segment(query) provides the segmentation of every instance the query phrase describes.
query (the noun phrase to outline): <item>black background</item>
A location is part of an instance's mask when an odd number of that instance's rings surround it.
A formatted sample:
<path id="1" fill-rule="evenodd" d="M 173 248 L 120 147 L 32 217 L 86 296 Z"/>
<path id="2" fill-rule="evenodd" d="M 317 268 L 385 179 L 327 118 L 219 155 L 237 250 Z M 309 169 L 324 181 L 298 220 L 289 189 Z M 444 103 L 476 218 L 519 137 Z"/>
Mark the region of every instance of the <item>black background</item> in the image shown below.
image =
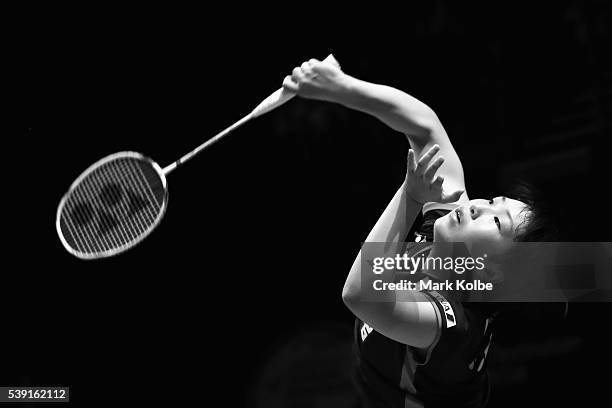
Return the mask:
<path id="1" fill-rule="evenodd" d="M 281 366 L 292 355 L 316 355 L 310 334 L 338 330 L 344 342 L 353 318 L 340 299 L 341 289 L 359 246 L 403 179 L 408 141 L 372 117 L 328 103 L 298 99 L 249 123 L 169 176 L 170 200 L 167 214 L 155 232 L 135 249 L 111 259 L 83 262 L 64 251 L 54 228 L 56 206 L 71 183 L 90 163 L 122 149 L 141 152 L 165 166 L 248 113 L 303 61 L 333 53 L 349 75 L 401 88 L 430 105 L 438 114 L 463 162 L 470 198 L 490 197 L 504 190 L 512 177 L 521 176 L 544 187 L 562 211 L 568 241 L 609 241 L 609 151 L 603 148 L 609 135 L 612 74 L 607 59 L 610 35 L 605 2 L 564 1 L 551 8 L 469 5 L 439 2 L 399 9 L 368 6 L 358 10 L 331 10 L 324 4 L 262 8 L 233 5 L 224 10 L 172 6 L 30 9 L 16 13 L 17 28 L 10 37 L 16 51 L 20 132 L 5 153 L 5 194 L 7 230 L 2 290 L 4 355 L 0 371 L 3 385 L 70 385 L 72 405 L 84 406 L 123 399 L 136 406 L 154 402 L 219 400 L 221 406 L 275 406 L 257 387 L 274 355 Z M 492 406 L 577 404 L 606 397 L 607 380 L 609 304 L 574 304 L 566 321 L 509 318 L 492 351 L 496 372 Z M 272 392 L 295 401 L 277 406 L 312 406 L 305 389 L 333 393 L 334 387 L 322 373 L 309 378 L 311 387 L 288 392 L 279 381 Z M 296 389 L 281 367 L 286 387 Z M 512 350 L 524 356 L 510 364 Z M 275 354 L 288 346 L 286 357 Z"/>

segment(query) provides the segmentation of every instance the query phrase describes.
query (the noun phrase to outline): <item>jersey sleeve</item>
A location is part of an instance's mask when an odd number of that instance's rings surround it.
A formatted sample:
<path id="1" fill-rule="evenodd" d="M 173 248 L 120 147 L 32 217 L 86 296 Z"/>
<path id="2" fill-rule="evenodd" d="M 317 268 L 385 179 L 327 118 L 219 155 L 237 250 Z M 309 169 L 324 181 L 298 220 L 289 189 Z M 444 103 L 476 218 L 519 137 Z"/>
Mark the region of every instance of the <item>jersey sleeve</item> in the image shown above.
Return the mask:
<path id="1" fill-rule="evenodd" d="M 435 348 L 437 356 L 462 350 L 464 345 L 470 342 L 471 338 L 469 317 L 469 313 L 465 310 L 461 302 L 455 300 L 450 296 L 441 293 L 437 291 L 430 290 L 421 292 L 431 301 L 436 312 L 438 329 L 436 337 L 434 341 L 427 351 L 426 355 L 420 363 L 425 365 L 428 361 L 430 355 Z"/>

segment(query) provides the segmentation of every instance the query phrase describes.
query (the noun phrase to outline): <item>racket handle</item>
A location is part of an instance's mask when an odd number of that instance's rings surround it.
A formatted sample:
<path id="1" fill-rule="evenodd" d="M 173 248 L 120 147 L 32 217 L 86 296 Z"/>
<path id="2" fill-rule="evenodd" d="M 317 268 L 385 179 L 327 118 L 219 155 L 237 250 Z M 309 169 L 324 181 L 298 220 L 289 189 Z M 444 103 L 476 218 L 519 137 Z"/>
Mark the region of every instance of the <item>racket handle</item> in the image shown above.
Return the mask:
<path id="1" fill-rule="evenodd" d="M 251 116 L 256 117 L 262 115 L 280 106 L 288 101 L 294 97 L 295 93 L 289 91 L 283 88 L 280 88 L 269 96 L 264 100 L 252 111 Z"/>
<path id="2" fill-rule="evenodd" d="M 280 106 L 288 101 L 293 98 L 296 94 L 282 87 L 276 91 L 269 96 L 263 101 L 253 110 L 251 114 L 253 118 L 264 114 Z M 331 53 L 328 57 L 323 60 L 323 62 L 331 63 L 339 67 L 341 67 Z"/>

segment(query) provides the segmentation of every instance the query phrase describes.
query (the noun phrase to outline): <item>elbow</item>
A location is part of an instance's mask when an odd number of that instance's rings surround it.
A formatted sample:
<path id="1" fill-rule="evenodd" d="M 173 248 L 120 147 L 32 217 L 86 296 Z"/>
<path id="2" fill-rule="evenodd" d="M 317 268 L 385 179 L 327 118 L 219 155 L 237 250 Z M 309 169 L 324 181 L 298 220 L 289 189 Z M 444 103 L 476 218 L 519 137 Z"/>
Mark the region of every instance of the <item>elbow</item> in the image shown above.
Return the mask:
<path id="1" fill-rule="evenodd" d="M 354 316 L 363 321 L 367 321 L 370 324 L 380 324 L 380 315 L 383 313 L 388 313 L 388 309 L 384 309 L 391 303 L 364 302 L 362 299 L 362 295 L 359 284 L 351 285 L 348 281 L 343 288 L 342 298 L 345 305 Z"/>
<path id="2" fill-rule="evenodd" d="M 401 132 L 416 137 L 420 139 L 429 140 L 438 127 L 440 122 L 434 111 L 426 105 L 423 104 L 422 106 L 412 111 L 408 114 L 404 114 L 405 119 L 402 124 Z"/>
<path id="3" fill-rule="evenodd" d="M 413 111 L 413 115 L 425 126 L 430 126 L 439 121 L 439 119 L 437 115 L 433 109 L 424 103 L 421 103 L 415 107 Z"/>
<path id="4" fill-rule="evenodd" d="M 361 299 L 362 295 L 361 290 L 362 285 L 361 278 L 361 266 L 362 256 L 360 251 L 358 256 L 355 259 L 344 284 L 342 292 L 342 299 L 347 308 L 356 315 L 356 309 L 362 304 Z"/>
<path id="5" fill-rule="evenodd" d="M 348 280 L 344 286 L 342 292 L 342 299 L 347 308 L 354 312 L 355 308 L 359 304 L 360 300 L 360 292 L 356 285 L 352 284 Z"/>
<path id="6" fill-rule="evenodd" d="M 342 291 L 342 298 L 343 302 L 347 307 L 353 300 L 353 296 L 354 298 L 353 292 L 352 294 L 349 286 L 347 282 L 345 284 Z"/>

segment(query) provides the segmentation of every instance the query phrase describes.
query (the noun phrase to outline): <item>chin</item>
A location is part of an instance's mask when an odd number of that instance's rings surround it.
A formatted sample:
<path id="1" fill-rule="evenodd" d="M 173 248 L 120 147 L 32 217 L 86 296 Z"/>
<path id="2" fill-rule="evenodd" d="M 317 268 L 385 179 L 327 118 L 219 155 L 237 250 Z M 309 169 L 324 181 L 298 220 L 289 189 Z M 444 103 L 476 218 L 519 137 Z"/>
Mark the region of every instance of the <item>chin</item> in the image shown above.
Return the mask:
<path id="1" fill-rule="evenodd" d="M 433 231 L 434 241 L 448 242 L 452 240 L 452 237 L 449 230 L 447 225 L 445 225 L 445 220 L 442 218 L 438 218 L 434 224 Z"/>

